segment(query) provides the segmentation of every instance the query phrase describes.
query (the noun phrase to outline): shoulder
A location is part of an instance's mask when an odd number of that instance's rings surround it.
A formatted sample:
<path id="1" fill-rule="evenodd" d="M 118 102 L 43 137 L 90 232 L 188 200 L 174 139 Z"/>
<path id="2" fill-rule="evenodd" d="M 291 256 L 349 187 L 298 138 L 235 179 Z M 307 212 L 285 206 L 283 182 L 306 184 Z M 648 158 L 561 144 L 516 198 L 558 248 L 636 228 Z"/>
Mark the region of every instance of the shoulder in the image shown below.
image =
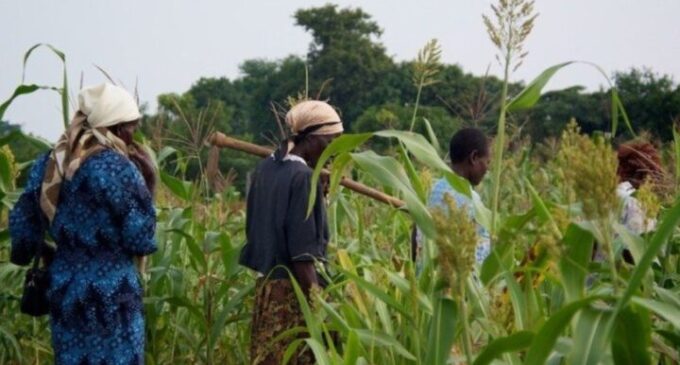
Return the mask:
<path id="1" fill-rule="evenodd" d="M 306 165 L 295 161 L 286 161 L 286 166 L 289 170 L 291 175 L 291 179 L 294 183 L 293 187 L 299 184 L 309 185 L 311 182 L 313 174 L 313 170 Z"/>
<path id="2" fill-rule="evenodd" d="M 112 173 L 123 172 L 134 168 L 134 164 L 126 157 L 119 153 L 110 149 L 106 149 L 93 155 L 86 160 L 81 167 L 83 169 L 98 172 Z"/>
<path id="3" fill-rule="evenodd" d="M 289 176 L 293 179 L 308 178 L 310 179 L 313 174 L 313 170 L 305 164 L 295 160 L 290 160 L 278 161 L 271 157 L 269 157 L 259 162 L 255 170 L 255 174 L 262 174 L 267 172 L 281 176 Z"/>
<path id="4" fill-rule="evenodd" d="M 26 185 L 26 189 L 30 189 L 39 186 L 43 179 L 44 178 L 46 166 L 50 155 L 52 150 L 41 154 L 35 159 L 31 168 L 28 176 L 28 180 Z"/>
<path id="5" fill-rule="evenodd" d="M 126 157 L 110 149 L 107 149 L 93 155 L 84 162 L 80 169 L 87 178 L 96 182 L 101 182 L 115 180 L 119 180 L 126 184 L 133 184 L 142 180 L 141 175 L 133 163 Z"/>
<path id="6" fill-rule="evenodd" d="M 434 183 L 431 191 L 429 201 L 429 205 L 439 205 L 443 204 L 445 194 L 446 195 L 450 195 L 455 200 L 458 205 L 468 205 L 470 202 L 470 198 L 463 194 L 455 190 L 448 182 L 445 178 L 441 178 Z"/>
<path id="7" fill-rule="evenodd" d="M 33 165 L 31 169 L 31 178 L 35 177 L 34 176 L 34 175 L 38 175 L 42 176 L 44 173 L 45 168 L 48 160 L 52 151 L 51 150 L 46 152 L 39 155 L 34 161 Z"/>

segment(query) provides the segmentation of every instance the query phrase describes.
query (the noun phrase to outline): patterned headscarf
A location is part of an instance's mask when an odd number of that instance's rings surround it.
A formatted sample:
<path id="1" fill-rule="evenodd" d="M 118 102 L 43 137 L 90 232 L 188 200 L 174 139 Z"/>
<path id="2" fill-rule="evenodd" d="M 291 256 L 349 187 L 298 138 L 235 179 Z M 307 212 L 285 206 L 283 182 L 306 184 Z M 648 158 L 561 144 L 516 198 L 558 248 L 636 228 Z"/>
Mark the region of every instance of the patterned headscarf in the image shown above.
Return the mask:
<path id="1" fill-rule="evenodd" d="M 291 108 L 286 115 L 286 123 L 293 135 L 287 140 L 287 151 L 284 147 L 279 155 L 284 155 L 289 152 L 308 135 L 325 135 L 338 134 L 344 131 L 341 119 L 333 107 L 326 102 L 315 100 L 307 100 L 298 103 Z"/>
<path id="2" fill-rule="evenodd" d="M 49 156 L 41 189 L 40 204 L 41 208 L 51 223 L 55 215 L 63 179 L 70 180 L 85 160 L 94 154 L 106 148 L 110 148 L 127 157 L 129 150 L 125 142 L 110 131 L 108 127 L 123 123 L 135 121 L 141 118 L 137 104 L 132 96 L 123 88 L 106 83 L 82 89 L 78 96 L 79 104 L 79 110 Z"/>

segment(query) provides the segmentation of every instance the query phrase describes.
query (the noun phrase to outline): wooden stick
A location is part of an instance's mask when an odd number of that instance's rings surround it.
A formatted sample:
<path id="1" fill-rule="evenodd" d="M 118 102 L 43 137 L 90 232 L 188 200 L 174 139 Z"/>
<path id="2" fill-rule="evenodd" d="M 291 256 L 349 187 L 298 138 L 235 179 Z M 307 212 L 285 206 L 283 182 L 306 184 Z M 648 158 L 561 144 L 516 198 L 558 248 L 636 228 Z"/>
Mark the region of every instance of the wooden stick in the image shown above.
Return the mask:
<path id="1" fill-rule="evenodd" d="M 233 138 L 219 132 L 215 132 L 209 139 L 209 143 L 220 148 L 228 148 L 244 152 L 264 158 L 269 156 L 273 153 L 272 149 Z M 339 184 L 351 190 L 374 199 L 381 202 L 397 208 L 405 207 L 405 203 L 401 200 L 384 193 L 380 191 L 345 177 L 342 177 Z M 329 170 L 323 169 L 320 174 L 330 176 Z"/>

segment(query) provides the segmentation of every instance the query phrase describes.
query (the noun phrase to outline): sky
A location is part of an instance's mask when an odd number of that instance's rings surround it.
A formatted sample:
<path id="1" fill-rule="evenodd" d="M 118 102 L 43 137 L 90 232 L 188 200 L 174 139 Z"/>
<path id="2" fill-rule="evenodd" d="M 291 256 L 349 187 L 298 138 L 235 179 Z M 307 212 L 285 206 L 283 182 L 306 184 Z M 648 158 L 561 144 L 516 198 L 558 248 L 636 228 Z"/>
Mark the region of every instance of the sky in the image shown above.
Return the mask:
<path id="1" fill-rule="evenodd" d="M 0 100 L 7 99 L 22 79 L 22 61 L 24 53 L 35 43 L 48 43 L 65 52 L 72 99 L 82 79 L 85 86 L 107 81 L 94 65 L 102 67 L 119 83 L 131 90 L 137 85 L 141 101 L 154 111 L 158 94 L 185 91 L 201 77 L 239 77 L 239 64 L 245 60 L 256 58 L 275 60 L 293 54 L 304 56 L 312 37 L 295 25 L 292 16 L 297 9 L 324 5 L 329 1 L 289 0 L 212 1 L 146 0 L 89 1 L 81 0 L 0 0 L 0 23 L 3 34 L 0 38 Z M 646 67 L 680 81 L 680 0 L 536 0 L 536 9 L 540 14 L 525 47 L 529 54 L 524 64 L 512 77 L 513 81 L 529 81 L 549 66 L 569 60 L 593 61 L 609 73 L 628 70 L 632 67 Z M 417 1 L 350 0 L 332 2 L 343 7 L 360 7 L 374 17 L 384 31 L 380 40 L 395 60 L 411 60 L 429 39 L 436 38 L 441 42 L 444 63 L 457 63 L 467 72 L 482 75 L 489 69 L 491 74 L 500 75 L 501 69 L 494 59 L 495 50 L 488 38 L 482 22 L 482 14 L 490 14 L 490 0 L 421 0 Z M 4 118 L 39 136 L 54 142 L 63 131 L 59 96 L 50 90 L 18 98 L 7 111 Z M 31 56 L 26 67 L 25 82 L 57 86 L 61 85 L 62 63 L 46 49 L 39 49 Z M 547 87 L 554 90 L 579 84 L 593 91 L 605 83 L 604 77 L 588 65 L 576 64 L 558 73 Z"/>

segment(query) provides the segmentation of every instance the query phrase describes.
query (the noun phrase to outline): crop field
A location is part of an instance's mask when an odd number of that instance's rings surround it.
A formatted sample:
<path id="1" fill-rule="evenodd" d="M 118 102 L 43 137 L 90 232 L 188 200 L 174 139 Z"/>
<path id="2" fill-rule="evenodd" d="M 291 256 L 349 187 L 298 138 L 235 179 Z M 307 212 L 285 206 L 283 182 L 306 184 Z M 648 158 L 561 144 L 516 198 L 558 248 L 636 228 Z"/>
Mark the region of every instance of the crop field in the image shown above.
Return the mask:
<path id="1" fill-rule="evenodd" d="M 301 346 L 312 348 L 318 364 L 636 364 L 680 364 L 680 132 L 674 125 L 672 138 L 658 143 L 666 176 L 657 184 L 644 184 L 636 194 L 650 220 L 656 219 L 656 229 L 638 236 L 621 224 L 617 187 L 615 139 L 622 135 L 644 139 L 613 86 L 606 95 L 610 116 L 606 130 L 585 134 L 574 119 L 553 138 L 532 142 L 517 130 L 513 115 L 535 108 L 549 79 L 572 61 L 550 67 L 522 88 L 513 88 L 508 78 L 525 56 L 522 46 L 536 18 L 526 1 L 504 0 L 484 20 L 505 72 L 494 113 L 492 163 L 486 178 L 475 188 L 485 205 L 475 206 L 475 220 L 491 233 L 492 254 L 481 264 L 474 263 L 474 223 L 451 202 L 450 217 L 426 204 L 431 187 L 438 178 L 446 178 L 455 189 L 469 196 L 472 186 L 452 171 L 436 125 L 419 114 L 421 93 L 438 82 L 440 47 L 435 40 L 425 45 L 416 59 L 412 81 L 417 96 L 403 127 L 369 131 L 349 131 L 332 142 L 322 155 L 314 175 L 317 180 L 324 165 L 330 170 L 329 192 L 325 199 L 331 231 L 327 264 L 322 273 L 329 285 L 313 292 L 308 302 L 296 286 L 306 325 L 283 334 L 297 338 L 288 349 L 289 357 Z M 210 121 L 211 108 L 193 110 L 176 103 L 188 131 L 183 140 L 162 128 L 162 118 L 154 119 L 138 138 L 152 153 L 160 176 L 156 195 L 158 251 L 149 257 L 143 274 L 147 364 L 248 364 L 255 274 L 238 264 L 240 251 L 245 243 L 245 194 L 213 158 L 221 152 L 209 143 L 218 128 Z M 10 241 L 6 223 L 9 211 L 21 192 L 31 161 L 17 161 L 9 143 L 18 142 L 42 152 L 52 147 L 47 142 L 19 131 L 0 136 L 0 336 L 0 364 L 51 364 L 53 360 L 48 317 L 33 318 L 18 311 L 26 268 L 9 263 Z M 393 207 L 340 186 L 343 175 L 404 201 L 403 207 Z M 417 226 L 423 235 L 423 248 L 417 261 L 411 258 L 411 230 Z M 0 106 L 0 119 L 15 98 L 43 89 L 21 84 L 12 98 Z M 70 118 L 66 73 L 63 84 L 55 88 L 63 99 L 65 126 Z M 502 26 L 510 24 L 519 38 L 512 38 Z M 243 153 L 230 151 L 226 158 L 246 158 Z M 624 248 L 633 260 L 623 260 Z M 292 94 L 290 100 L 306 97 Z"/>

